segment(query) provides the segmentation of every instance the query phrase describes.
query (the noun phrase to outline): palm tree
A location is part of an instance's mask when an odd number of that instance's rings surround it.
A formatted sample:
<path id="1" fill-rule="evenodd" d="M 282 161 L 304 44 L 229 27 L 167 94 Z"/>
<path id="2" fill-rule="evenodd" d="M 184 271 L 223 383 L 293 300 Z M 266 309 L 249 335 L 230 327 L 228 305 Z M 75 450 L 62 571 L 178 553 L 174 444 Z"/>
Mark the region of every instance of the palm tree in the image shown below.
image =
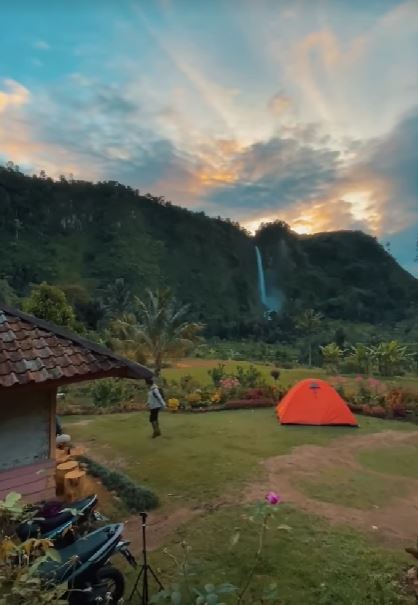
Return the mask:
<path id="1" fill-rule="evenodd" d="M 339 363 L 343 354 L 343 350 L 335 343 L 331 343 L 325 346 L 321 346 L 320 348 L 325 365 L 329 367 L 332 372 L 336 372 L 338 368 Z"/>
<path id="2" fill-rule="evenodd" d="M 125 314 L 131 312 L 133 299 L 131 291 L 123 278 L 117 278 L 116 280 L 108 285 L 104 293 L 103 306 L 106 314 L 111 317 L 115 317 L 119 314 Z"/>
<path id="3" fill-rule="evenodd" d="M 312 336 L 319 330 L 323 317 L 320 313 L 316 312 L 312 309 L 305 310 L 297 319 L 296 324 L 297 328 L 304 332 L 307 338 L 308 346 L 308 364 L 310 368 L 312 365 Z"/>
<path id="4" fill-rule="evenodd" d="M 125 313 L 119 318 L 112 321 L 106 334 L 106 344 L 122 355 L 139 363 L 146 364 L 146 359 L 143 343 L 138 334 L 138 323 L 134 314 L 130 313 Z"/>
<path id="5" fill-rule="evenodd" d="M 187 321 L 186 316 L 189 310 L 188 305 L 178 305 L 169 289 L 162 289 L 154 293 L 148 290 L 146 301 L 135 297 L 135 309 L 134 313 L 117 321 L 115 326 L 123 340 L 125 337 L 125 345 L 132 351 L 140 352 L 151 358 L 156 376 L 160 374 L 164 360 L 168 357 L 176 357 L 185 353 L 199 340 L 199 335 L 203 327 L 201 324 Z"/>

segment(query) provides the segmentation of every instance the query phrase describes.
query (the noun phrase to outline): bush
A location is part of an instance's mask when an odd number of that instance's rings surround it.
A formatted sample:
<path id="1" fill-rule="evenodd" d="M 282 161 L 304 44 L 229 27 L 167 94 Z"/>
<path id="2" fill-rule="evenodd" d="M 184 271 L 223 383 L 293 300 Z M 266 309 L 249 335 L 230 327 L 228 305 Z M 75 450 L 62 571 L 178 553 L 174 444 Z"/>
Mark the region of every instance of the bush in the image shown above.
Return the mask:
<path id="1" fill-rule="evenodd" d="M 235 377 L 243 387 L 249 387 L 253 388 L 262 385 L 264 381 L 262 374 L 255 366 L 251 365 L 247 369 L 241 366 L 237 366 L 236 371 L 234 375 Z"/>
<path id="2" fill-rule="evenodd" d="M 214 368 L 208 371 L 208 375 L 210 376 L 215 387 L 218 387 L 222 379 L 226 378 L 225 365 L 223 364 L 217 364 L 219 365 Z"/>
<path id="3" fill-rule="evenodd" d="M 132 387 L 130 388 L 120 380 L 116 379 L 105 379 L 96 381 L 91 387 L 91 394 L 94 404 L 98 406 L 110 406 L 132 397 L 133 393 Z"/>
<path id="4" fill-rule="evenodd" d="M 107 489 L 116 492 L 118 497 L 122 500 L 128 509 L 133 512 L 140 512 L 155 509 L 159 504 L 158 497 L 149 489 L 135 483 L 127 476 L 119 471 L 111 470 L 87 457 L 79 455 L 78 460 L 82 463 L 86 464 L 89 474 L 99 479 Z"/>

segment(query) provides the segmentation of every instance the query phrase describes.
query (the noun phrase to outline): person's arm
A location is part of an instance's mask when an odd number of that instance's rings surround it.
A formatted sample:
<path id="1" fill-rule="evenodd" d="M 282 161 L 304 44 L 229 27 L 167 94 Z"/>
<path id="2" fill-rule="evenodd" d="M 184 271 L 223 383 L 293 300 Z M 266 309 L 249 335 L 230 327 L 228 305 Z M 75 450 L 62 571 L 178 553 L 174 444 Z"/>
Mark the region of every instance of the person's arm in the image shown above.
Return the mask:
<path id="1" fill-rule="evenodd" d="M 164 400 L 158 388 L 159 387 L 155 388 L 153 392 L 154 392 L 154 396 L 157 398 L 160 403 L 162 407 L 166 407 L 165 401 Z"/>

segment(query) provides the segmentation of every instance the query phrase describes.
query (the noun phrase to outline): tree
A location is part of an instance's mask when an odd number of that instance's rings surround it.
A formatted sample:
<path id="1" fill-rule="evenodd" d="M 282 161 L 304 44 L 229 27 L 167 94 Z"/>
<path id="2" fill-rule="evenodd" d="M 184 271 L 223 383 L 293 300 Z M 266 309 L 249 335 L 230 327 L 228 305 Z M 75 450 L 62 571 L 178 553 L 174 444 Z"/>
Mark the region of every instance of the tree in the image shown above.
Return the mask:
<path id="1" fill-rule="evenodd" d="M 315 333 L 319 330 L 323 318 L 320 313 L 316 312 L 312 309 L 308 309 L 303 312 L 296 320 L 296 325 L 299 330 L 303 331 L 306 336 L 308 345 L 308 364 L 310 368 L 312 365 L 312 338 Z"/>
<path id="2" fill-rule="evenodd" d="M 144 342 L 138 329 L 138 321 L 133 313 L 121 315 L 121 317 L 111 322 L 109 328 L 106 333 L 108 346 L 124 356 L 139 363 L 146 364 L 146 358 Z"/>
<path id="3" fill-rule="evenodd" d="M 343 350 L 335 343 L 331 343 L 327 345 L 320 348 L 324 363 L 332 372 L 336 372 L 343 354 Z"/>
<path id="4" fill-rule="evenodd" d="M 378 367 L 379 373 L 385 376 L 391 376 L 400 371 L 411 363 L 412 357 L 407 348 L 396 341 L 394 341 L 380 343 L 380 344 L 373 348 L 373 355 Z"/>
<path id="5" fill-rule="evenodd" d="M 131 291 L 123 278 L 118 278 L 112 283 L 108 285 L 105 291 L 103 299 L 103 307 L 107 315 L 113 317 L 122 315 L 128 313 L 132 310 L 133 297 Z"/>
<path id="6" fill-rule="evenodd" d="M 0 281 L 0 303 L 6 305 L 13 306 L 17 304 L 18 298 L 12 287 L 10 285 L 7 279 L 3 278 Z"/>
<path id="7" fill-rule="evenodd" d="M 373 348 L 367 346 L 363 344 L 361 344 L 351 348 L 350 353 L 348 360 L 351 364 L 357 371 L 362 373 L 369 374 L 370 372 L 373 360 Z"/>
<path id="8" fill-rule="evenodd" d="M 30 295 L 24 302 L 23 307 L 25 311 L 39 318 L 71 329 L 75 329 L 75 317 L 73 309 L 67 300 L 64 292 L 59 287 L 43 283 L 34 286 L 31 291 Z"/>
<path id="9" fill-rule="evenodd" d="M 133 350 L 140 350 L 148 355 L 152 360 L 155 373 L 158 377 L 162 369 L 164 360 L 169 357 L 175 357 L 185 353 L 199 340 L 199 336 L 203 326 L 197 323 L 187 321 L 186 317 L 189 310 L 189 305 L 178 305 L 169 289 L 162 289 L 154 293 L 148 290 L 146 299 L 142 300 L 138 298 L 135 299 L 135 311 L 133 315 L 123 318 L 116 323 L 122 337 L 124 329 L 128 341 Z"/>

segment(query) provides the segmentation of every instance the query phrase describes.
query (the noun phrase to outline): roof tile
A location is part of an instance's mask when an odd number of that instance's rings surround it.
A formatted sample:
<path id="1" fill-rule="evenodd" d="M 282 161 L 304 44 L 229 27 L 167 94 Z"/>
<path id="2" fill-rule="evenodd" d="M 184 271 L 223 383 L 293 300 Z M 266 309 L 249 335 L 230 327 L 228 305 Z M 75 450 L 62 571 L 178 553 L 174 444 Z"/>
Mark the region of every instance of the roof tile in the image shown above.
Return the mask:
<path id="1" fill-rule="evenodd" d="M 87 380 L 93 376 L 97 377 L 101 374 L 119 376 L 123 375 L 133 378 L 148 378 L 152 376 L 152 372 L 139 364 L 126 360 L 95 343 L 91 343 L 66 330 L 2 305 L 0 309 L 0 388 L 34 383 L 48 383 L 65 379 L 68 383 L 73 378 L 78 381 L 82 376 Z"/>

